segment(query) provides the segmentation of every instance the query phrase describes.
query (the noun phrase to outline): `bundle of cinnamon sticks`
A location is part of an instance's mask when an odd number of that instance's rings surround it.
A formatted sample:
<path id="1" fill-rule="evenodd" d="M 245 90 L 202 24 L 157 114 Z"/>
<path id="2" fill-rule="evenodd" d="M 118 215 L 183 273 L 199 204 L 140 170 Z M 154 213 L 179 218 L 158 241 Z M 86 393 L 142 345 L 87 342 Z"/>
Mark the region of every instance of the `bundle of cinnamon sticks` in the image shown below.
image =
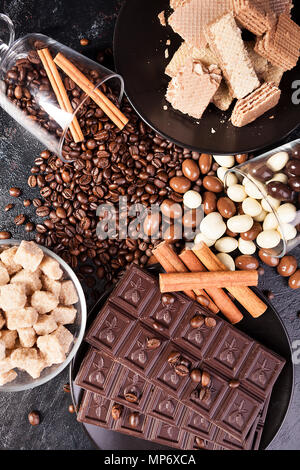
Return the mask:
<path id="1" fill-rule="evenodd" d="M 225 288 L 229 293 L 233 297 L 255 318 L 260 316 L 266 311 L 267 306 L 249 287 L 258 285 L 258 275 L 257 271 L 244 271 L 232 272 L 227 269 L 207 246 L 203 241 L 191 250 L 184 250 L 181 254 L 177 255 L 170 244 L 166 242 L 162 242 L 153 250 L 153 254 L 157 260 L 165 270 L 167 274 L 160 274 L 160 286 L 162 292 L 183 291 L 191 298 L 197 301 L 208 308 L 214 313 L 221 311 L 228 320 L 234 324 L 239 322 L 243 319 L 243 315 L 230 297 L 223 289 Z M 203 302 L 203 297 L 207 299 L 207 303 Z"/>

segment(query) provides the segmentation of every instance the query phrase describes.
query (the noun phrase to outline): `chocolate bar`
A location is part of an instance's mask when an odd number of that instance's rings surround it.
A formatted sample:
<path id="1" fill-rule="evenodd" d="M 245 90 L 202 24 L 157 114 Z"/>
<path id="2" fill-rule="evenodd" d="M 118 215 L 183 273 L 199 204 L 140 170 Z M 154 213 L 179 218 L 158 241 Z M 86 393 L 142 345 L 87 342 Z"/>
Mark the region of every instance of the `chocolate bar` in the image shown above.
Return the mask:
<path id="1" fill-rule="evenodd" d="M 191 301 L 184 295 L 172 293 L 170 304 L 163 303 L 156 279 L 133 265 L 125 274 L 90 328 L 86 338 L 90 344 L 111 356 L 119 362 L 140 375 L 149 383 L 157 386 L 186 406 L 230 434 L 240 442 L 244 440 L 256 420 L 261 409 L 284 365 L 285 361 L 218 317 L 214 317 L 199 305 Z M 206 399 L 200 397 L 201 387 L 194 384 L 189 377 L 189 371 L 195 368 L 207 372 L 210 376 L 211 381 Z M 181 357 L 180 368 L 188 371 L 184 374 L 178 374 L 168 359 L 175 350 Z M 202 321 L 197 328 L 191 326 L 192 319 L 198 316 Z M 240 386 L 234 389 L 229 386 L 231 379 L 238 379 Z"/>
<path id="2" fill-rule="evenodd" d="M 75 381 L 77 385 L 88 391 L 91 391 L 101 396 L 132 410 L 152 417 L 162 422 L 166 425 L 169 424 L 176 427 L 180 427 L 194 436 L 204 441 L 208 444 L 213 443 L 234 449 L 250 449 L 257 426 L 256 422 L 252 428 L 244 443 L 240 442 L 232 438 L 219 428 L 200 416 L 196 412 L 189 410 L 172 397 L 162 390 L 151 386 L 140 376 L 129 369 L 114 362 L 110 357 L 103 353 L 92 348 L 90 348 L 83 361 Z M 225 437 L 228 442 L 226 445 L 224 441 Z M 113 377 L 117 377 L 117 380 L 112 380 Z"/>

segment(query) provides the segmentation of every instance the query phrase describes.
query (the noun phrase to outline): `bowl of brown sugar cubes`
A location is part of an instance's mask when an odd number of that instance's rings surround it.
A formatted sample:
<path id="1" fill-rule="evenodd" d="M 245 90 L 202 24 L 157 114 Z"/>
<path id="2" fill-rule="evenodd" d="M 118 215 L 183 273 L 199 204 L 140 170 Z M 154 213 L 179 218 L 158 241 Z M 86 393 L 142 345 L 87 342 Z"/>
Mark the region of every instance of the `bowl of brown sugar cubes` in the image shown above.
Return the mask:
<path id="1" fill-rule="evenodd" d="M 80 283 L 72 269 L 58 256 L 46 248 L 42 247 L 31 241 L 3 240 L 0 244 L 0 392 L 19 391 L 33 388 L 50 380 L 62 371 L 71 361 L 79 347 L 84 335 L 87 313 L 85 297 Z"/>

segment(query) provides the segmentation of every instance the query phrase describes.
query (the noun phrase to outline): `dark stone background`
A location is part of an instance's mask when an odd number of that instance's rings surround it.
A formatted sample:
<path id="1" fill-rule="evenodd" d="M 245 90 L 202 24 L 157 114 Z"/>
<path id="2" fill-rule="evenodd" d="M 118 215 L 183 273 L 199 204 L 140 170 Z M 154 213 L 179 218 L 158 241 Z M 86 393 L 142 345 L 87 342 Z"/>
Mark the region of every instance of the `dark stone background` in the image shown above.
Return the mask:
<path id="1" fill-rule="evenodd" d="M 0 449 L 93 449 L 94 447 L 80 424 L 76 422 L 76 415 L 68 413 L 68 407 L 71 402 L 71 396 L 63 392 L 63 386 L 68 380 L 68 369 L 48 383 L 30 391 L 7 394 L 0 393 Z M 9 15 L 15 24 L 17 38 L 31 32 L 43 33 L 94 58 L 98 51 L 112 46 L 113 29 L 117 14 L 123 0 L 10 0 L 6 1 L 0 0 L 0 11 Z M 26 182 L 32 162 L 42 148 L 39 143 L 33 141 L 30 136 L 19 127 L 14 122 L 7 114 L 0 110 L 0 230 L 9 229 L 16 238 L 26 238 L 24 227 L 15 228 L 12 222 L 14 213 L 22 212 L 22 201 L 15 201 L 16 207 L 13 212 L 6 214 L 2 209 L 11 199 L 8 194 L 8 189 L 12 186 L 22 187 L 24 196 L 30 198 L 37 197 L 37 191 L 28 189 Z M 271 268 L 267 268 L 260 284 L 261 289 L 271 289 L 276 294 L 273 302 L 285 324 L 292 342 L 300 339 L 300 319 L 296 316 L 300 308 L 300 291 L 293 292 L 287 288 L 287 282 Z M 283 426 L 278 435 L 270 446 L 271 449 L 300 449 L 300 366 L 295 365 L 295 388 L 292 404 Z M 30 426 L 27 419 L 27 413 L 34 409 L 40 410 L 42 417 L 41 425 L 37 427 Z M 85 37 L 91 41 L 87 47 L 80 46 L 79 39 Z M 293 253 L 300 259 L 300 248 Z M 298 131 L 293 138 L 300 136 Z"/>

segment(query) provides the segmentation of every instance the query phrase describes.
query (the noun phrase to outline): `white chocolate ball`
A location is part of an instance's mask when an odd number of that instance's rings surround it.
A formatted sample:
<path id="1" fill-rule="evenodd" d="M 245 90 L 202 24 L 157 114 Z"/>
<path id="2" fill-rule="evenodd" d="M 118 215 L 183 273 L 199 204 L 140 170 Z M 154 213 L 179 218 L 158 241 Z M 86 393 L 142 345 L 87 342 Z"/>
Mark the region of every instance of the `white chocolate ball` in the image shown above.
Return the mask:
<path id="1" fill-rule="evenodd" d="M 202 201 L 202 197 L 201 196 L 198 192 L 193 190 L 188 190 L 183 196 L 183 202 L 186 207 L 190 209 L 195 209 L 201 206 Z"/>
<path id="2" fill-rule="evenodd" d="M 297 211 L 295 206 L 293 204 L 289 203 L 285 203 L 285 204 L 280 205 L 277 210 L 277 213 L 279 218 L 282 223 L 289 223 L 293 221 L 295 219 Z"/>
<path id="3" fill-rule="evenodd" d="M 253 181 L 247 178 L 244 178 L 243 183 L 245 190 L 246 194 L 251 197 L 258 200 L 262 199 L 266 193 L 266 192 L 265 188 L 263 184 L 257 180 L 253 178 Z"/>
<path id="4" fill-rule="evenodd" d="M 275 181 L 284 183 L 285 185 L 288 181 L 288 178 L 286 174 L 282 173 L 276 173 L 271 180 L 268 181 L 268 183 Z"/>
<path id="5" fill-rule="evenodd" d="M 215 243 L 217 241 L 206 237 L 203 233 L 198 233 L 195 238 L 194 241 L 195 246 L 201 242 L 203 242 L 209 247 L 213 246 Z"/>
<path id="6" fill-rule="evenodd" d="M 280 242 L 280 237 L 279 233 L 275 230 L 266 230 L 264 231 L 263 231 L 258 235 L 256 240 L 258 245 L 262 248 L 267 249 L 273 248 L 277 246 Z"/>
<path id="7" fill-rule="evenodd" d="M 275 172 L 278 172 L 284 168 L 289 159 L 289 155 L 287 152 L 281 151 L 283 152 L 278 152 L 270 157 L 267 161 L 267 166 Z"/>
<path id="8" fill-rule="evenodd" d="M 221 215 L 217 212 L 213 212 L 205 216 L 200 225 L 200 231 L 208 238 L 217 240 L 218 239 L 222 237 L 226 230 L 226 225 L 223 220 Z"/>
<path id="9" fill-rule="evenodd" d="M 227 226 L 230 231 L 234 233 L 243 233 L 249 231 L 252 227 L 254 222 L 252 218 L 248 215 L 236 215 L 238 216 L 231 217 L 227 222 Z"/>
<path id="10" fill-rule="evenodd" d="M 297 234 L 297 230 L 293 225 L 284 223 L 280 225 L 277 229 L 281 237 L 282 238 L 283 238 L 287 241 L 291 240 L 295 238 Z"/>
<path id="11" fill-rule="evenodd" d="M 242 202 L 245 198 L 246 200 L 247 195 L 243 186 L 239 184 L 235 184 L 233 185 L 228 187 L 227 192 L 228 196 L 232 201 L 237 202 Z"/>
<path id="12" fill-rule="evenodd" d="M 227 168 L 223 167 L 219 167 L 217 170 L 217 175 L 220 180 L 228 186 L 232 186 L 234 184 L 238 183 L 238 180 L 237 175 L 231 172 L 227 173 L 226 177 L 225 179 L 225 175 L 228 170 Z"/>
<path id="13" fill-rule="evenodd" d="M 280 205 L 280 201 L 277 199 L 276 199 L 269 195 L 268 195 L 262 200 L 261 204 L 263 209 L 268 212 L 273 212 L 274 209 L 276 211 Z"/>
<path id="14" fill-rule="evenodd" d="M 223 237 L 216 241 L 215 246 L 216 250 L 223 253 L 229 253 L 235 250 L 238 246 L 238 242 L 235 238 L 229 237 Z"/>
<path id="15" fill-rule="evenodd" d="M 242 254 L 246 254 L 250 255 L 254 254 L 256 250 L 256 246 L 254 242 L 249 240 L 244 240 L 241 238 L 239 238 L 238 242 L 238 246 L 239 250 Z"/>
<path id="16" fill-rule="evenodd" d="M 265 218 L 263 224 L 263 230 L 273 230 L 277 229 L 278 225 L 278 220 L 274 213 L 268 213 Z"/>
<path id="17" fill-rule="evenodd" d="M 213 155 L 214 160 L 218 163 L 221 167 L 230 168 L 235 165 L 235 160 L 234 156 L 230 155 Z"/>
<path id="18" fill-rule="evenodd" d="M 249 197 L 245 199 L 242 204 L 242 208 L 244 212 L 246 215 L 250 215 L 251 217 L 255 217 L 259 215 L 261 213 L 262 209 L 261 205 L 257 200 L 250 197 Z"/>
<path id="19" fill-rule="evenodd" d="M 219 253 L 216 255 L 221 262 L 225 265 L 227 269 L 231 271 L 235 271 L 235 263 L 233 259 L 229 254 L 225 253 Z"/>
<path id="20" fill-rule="evenodd" d="M 258 216 L 254 217 L 254 221 L 259 222 L 263 222 L 267 214 L 267 213 L 263 208 L 261 212 Z"/>

